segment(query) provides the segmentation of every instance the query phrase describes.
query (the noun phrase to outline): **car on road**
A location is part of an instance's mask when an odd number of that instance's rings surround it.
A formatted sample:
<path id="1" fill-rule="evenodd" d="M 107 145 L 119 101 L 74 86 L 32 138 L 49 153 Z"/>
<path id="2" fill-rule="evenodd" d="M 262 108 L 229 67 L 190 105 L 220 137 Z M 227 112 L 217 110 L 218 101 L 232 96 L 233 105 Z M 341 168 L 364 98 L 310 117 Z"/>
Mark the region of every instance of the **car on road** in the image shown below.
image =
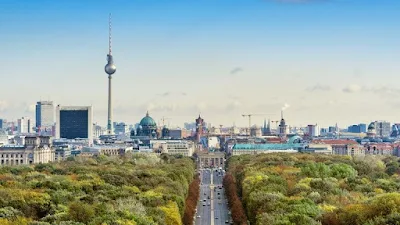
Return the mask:
<path id="1" fill-rule="evenodd" d="M 200 218 L 202 216 L 198 215 L 197 214 L 197 218 Z"/>
<path id="2" fill-rule="evenodd" d="M 226 219 L 225 223 L 229 223 L 228 219 L 227 221 Z"/>

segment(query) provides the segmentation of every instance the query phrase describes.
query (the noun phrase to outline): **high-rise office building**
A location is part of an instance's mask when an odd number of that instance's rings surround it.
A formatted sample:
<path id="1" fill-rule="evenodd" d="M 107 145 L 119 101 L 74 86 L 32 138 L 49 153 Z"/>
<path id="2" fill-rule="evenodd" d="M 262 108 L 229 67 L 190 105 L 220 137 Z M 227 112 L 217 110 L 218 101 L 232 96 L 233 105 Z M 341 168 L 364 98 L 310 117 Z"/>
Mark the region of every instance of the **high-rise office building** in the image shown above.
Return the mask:
<path id="1" fill-rule="evenodd" d="M 96 139 L 98 139 L 100 136 L 105 135 L 107 130 L 101 126 L 96 124 L 93 124 L 93 137 Z"/>
<path id="2" fill-rule="evenodd" d="M 360 126 L 358 125 L 352 125 L 348 127 L 347 131 L 351 133 L 360 133 Z"/>
<path id="3" fill-rule="evenodd" d="M 29 118 L 23 117 L 22 118 L 17 120 L 18 126 L 17 124 L 18 128 L 18 133 L 31 133 L 31 129 L 32 125 L 31 124 L 31 120 Z"/>
<path id="4" fill-rule="evenodd" d="M 36 103 L 36 127 L 39 133 L 51 135 L 53 127 L 55 122 L 54 115 L 54 106 L 52 101 L 41 101 Z"/>
<path id="5" fill-rule="evenodd" d="M 376 135 L 380 137 L 389 137 L 391 133 L 391 127 L 390 122 L 382 121 L 375 121 L 375 123 Z"/>
<path id="6" fill-rule="evenodd" d="M 52 127 L 54 124 L 54 106 L 52 101 L 41 101 L 36 103 L 36 126 L 37 128 L 46 127 Z"/>
<path id="7" fill-rule="evenodd" d="M 320 132 L 318 125 L 308 125 L 307 128 L 307 132 L 310 137 L 316 137 L 320 135 L 319 131 Z"/>
<path id="8" fill-rule="evenodd" d="M 129 134 L 129 129 L 128 125 L 122 122 L 120 123 L 114 122 L 113 125 L 114 130 L 114 134 Z"/>
<path id="9" fill-rule="evenodd" d="M 354 133 L 366 133 L 367 131 L 367 125 L 365 124 L 359 124 L 357 125 L 353 125 L 349 126 L 347 130 L 349 131 L 347 132 Z"/>
<path id="10" fill-rule="evenodd" d="M 92 111 L 92 106 L 62 106 L 58 105 L 56 108 L 56 120 L 57 118 L 56 127 L 56 138 L 63 138 L 70 139 L 83 138 L 88 139 L 89 143 L 92 143 L 93 139 L 93 134 Z"/>
<path id="11" fill-rule="evenodd" d="M 2 119 L 0 119 L 0 129 L 4 129 L 5 128 L 4 124 L 4 120 Z"/>
<path id="12" fill-rule="evenodd" d="M 366 133 L 367 131 L 367 125 L 366 124 L 362 124 L 362 123 L 358 125 L 360 130 L 360 133 Z"/>

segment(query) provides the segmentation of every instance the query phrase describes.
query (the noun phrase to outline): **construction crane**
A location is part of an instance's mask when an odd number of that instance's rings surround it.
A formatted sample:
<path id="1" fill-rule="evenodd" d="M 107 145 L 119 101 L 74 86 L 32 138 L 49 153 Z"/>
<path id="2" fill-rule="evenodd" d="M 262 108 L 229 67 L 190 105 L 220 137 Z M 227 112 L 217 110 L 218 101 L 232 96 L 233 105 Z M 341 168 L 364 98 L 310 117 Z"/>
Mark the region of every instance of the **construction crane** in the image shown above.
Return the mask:
<path id="1" fill-rule="evenodd" d="M 163 128 L 165 125 L 165 120 L 170 120 L 171 118 L 162 117 L 161 122 L 162 120 Z"/>
<path id="2" fill-rule="evenodd" d="M 275 128 L 278 129 L 278 123 L 281 121 L 277 120 L 276 121 L 272 121 L 270 122 L 275 123 Z"/>
<path id="3" fill-rule="evenodd" d="M 242 114 L 242 117 L 248 117 L 249 123 L 248 131 L 248 135 L 250 136 L 251 124 L 251 118 L 254 116 L 258 116 L 271 115 L 269 114 Z"/>

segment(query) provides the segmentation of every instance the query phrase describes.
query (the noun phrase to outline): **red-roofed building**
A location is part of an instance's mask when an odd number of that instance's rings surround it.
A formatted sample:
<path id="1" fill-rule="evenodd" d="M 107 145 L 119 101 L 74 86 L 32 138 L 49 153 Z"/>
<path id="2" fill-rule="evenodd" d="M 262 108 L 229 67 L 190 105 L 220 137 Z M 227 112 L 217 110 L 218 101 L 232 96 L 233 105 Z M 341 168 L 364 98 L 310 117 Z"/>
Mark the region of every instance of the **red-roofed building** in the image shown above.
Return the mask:
<path id="1" fill-rule="evenodd" d="M 393 155 L 394 150 L 394 146 L 392 144 L 388 143 L 372 143 L 364 145 L 365 154 L 376 155 Z"/>
<path id="2" fill-rule="evenodd" d="M 340 155 L 352 155 L 350 156 L 357 155 L 365 155 L 365 152 L 364 147 L 359 144 L 356 141 L 344 139 L 326 139 L 328 140 L 321 139 L 317 139 L 312 141 L 314 142 L 312 143 L 319 144 L 328 144 L 332 146 L 332 150 L 333 154 Z"/>
<path id="3" fill-rule="evenodd" d="M 283 139 L 279 137 L 267 137 L 265 138 L 267 142 L 268 143 L 284 143 Z"/>

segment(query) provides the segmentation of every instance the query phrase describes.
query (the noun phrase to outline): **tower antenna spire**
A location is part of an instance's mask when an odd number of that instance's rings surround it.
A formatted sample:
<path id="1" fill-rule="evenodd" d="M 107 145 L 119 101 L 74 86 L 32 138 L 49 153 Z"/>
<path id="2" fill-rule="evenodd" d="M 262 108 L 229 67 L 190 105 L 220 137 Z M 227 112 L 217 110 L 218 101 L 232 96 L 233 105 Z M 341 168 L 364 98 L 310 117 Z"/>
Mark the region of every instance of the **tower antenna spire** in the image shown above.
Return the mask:
<path id="1" fill-rule="evenodd" d="M 107 129 L 107 133 L 112 135 L 113 131 L 112 110 L 112 76 L 116 71 L 116 67 L 113 60 L 112 51 L 112 35 L 111 37 L 112 32 L 111 13 L 109 15 L 109 52 L 107 55 L 107 63 L 105 66 L 105 71 L 107 75 L 108 73 L 108 114 Z"/>
<path id="2" fill-rule="evenodd" d="M 112 20 L 110 19 L 112 19 L 111 15 L 112 16 L 110 12 L 109 15 L 109 55 L 112 55 Z"/>

